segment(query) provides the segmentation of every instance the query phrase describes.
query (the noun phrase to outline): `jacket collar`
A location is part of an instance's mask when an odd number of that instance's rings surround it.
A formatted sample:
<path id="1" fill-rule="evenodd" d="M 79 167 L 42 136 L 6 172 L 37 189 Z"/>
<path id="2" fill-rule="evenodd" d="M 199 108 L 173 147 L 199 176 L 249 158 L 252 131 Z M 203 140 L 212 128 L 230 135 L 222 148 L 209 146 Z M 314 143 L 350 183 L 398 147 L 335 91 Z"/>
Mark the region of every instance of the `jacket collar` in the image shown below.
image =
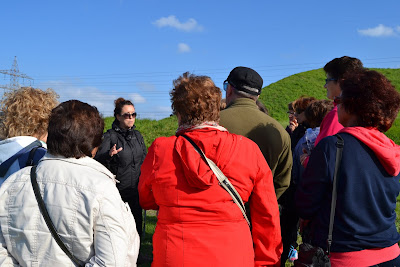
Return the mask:
<path id="1" fill-rule="evenodd" d="M 229 105 L 225 108 L 227 109 L 231 107 L 246 107 L 253 108 L 258 110 L 258 108 L 255 101 L 253 99 L 240 97 L 241 98 L 236 98 L 235 100 L 228 104 Z"/>
<path id="2" fill-rule="evenodd" d="M 0 164 L 8 159 L 25 147 L 37 140 L 39 140 L 34 137 L 28 136 L 17 136 L 0 141 Z M 43 148 L 47 148 L 46 144 L 45 143 L 41 141 Z"/>
<path id="3" fill-rule="evenodd" d="M 129 129 L 124 129 L 120 127 L 119 122 L 119 121 L 115 119 L 112 124 L 112 129 L 119 133 L 125 137 L 130 136 L 132 136 L 136 127 L 134 124 L 133 127 Z"/>
<path id="4" fill-rule="evenodd" d="M 78 159 L 74 158 L 66 158 L 62 156 L 57 155 L 53 155 L 47 152 L 39 162 L 39 167 L 41 162 L 50 161 L 61 161 L 66 162 L 77 165 L 86 166 L 91 168 L 106 175 L 116 183 L 115 176 L 105 167 L 102 164 L 95 160 L 91 158 L 86 156 Z"/>

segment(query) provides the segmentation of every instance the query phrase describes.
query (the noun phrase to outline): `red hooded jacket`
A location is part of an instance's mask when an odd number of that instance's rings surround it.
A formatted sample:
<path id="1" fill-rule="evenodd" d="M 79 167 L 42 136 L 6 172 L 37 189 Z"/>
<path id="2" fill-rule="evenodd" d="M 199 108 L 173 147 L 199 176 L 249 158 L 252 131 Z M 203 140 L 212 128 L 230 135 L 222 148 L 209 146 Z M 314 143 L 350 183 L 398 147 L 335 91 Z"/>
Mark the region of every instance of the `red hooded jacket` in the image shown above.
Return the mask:
<path id="1" fill-rule="evenodd" d="M 367 128 L 363 127 L 346 127 L 339 131 L 339 133 L 348 133 L 352 135 L 369 147 L 374 153 L 377 157 L 382 165 L 388 173 L 393 176 L 397 176 L 400 171 L 400 146 L 396 144 L 384 134 L 376 129 L 371 127 Z"/>
<path id="2" fill-rule="evenodd" d="M 248 138 L 210 127 L 185 132 L 221 170 L 225 174 L 236 189 L 245 203 L 249 202 L 252 226 L 251 232 L 240 210 L 229 195 L 219 184 L 215 175 L 189 142 L 182 137 L 160 137 L 154 141 L 142 166 L 139 187 L 140 205 L 146 209 L 159 209 L 157 226 L 153 238 L 153 266 L 238 266 L 279 266 L 282 247 L 280 232 L 279 213 L 271 171 L 257 145 Z"/>

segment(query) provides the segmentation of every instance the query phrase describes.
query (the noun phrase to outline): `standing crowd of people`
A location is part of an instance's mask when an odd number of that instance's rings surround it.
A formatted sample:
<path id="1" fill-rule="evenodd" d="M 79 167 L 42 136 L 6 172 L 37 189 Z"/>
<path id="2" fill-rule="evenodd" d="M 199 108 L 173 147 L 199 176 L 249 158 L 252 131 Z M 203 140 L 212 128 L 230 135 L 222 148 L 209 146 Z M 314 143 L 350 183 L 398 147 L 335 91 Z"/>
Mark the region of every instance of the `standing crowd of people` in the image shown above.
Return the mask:
<path id="1" fill-rule="evenodd" d="M 136 110 L 132 101 L 122 98 L 115 99 L 113 127 L 104 133 L 104 122 L 96 107 L 74 99 L 58 104 L 56 93 L 50 89 L 46 91 L 29 87 L 5 94 L 1 104 L 0 150 L 0 266 L 132 266 L 151 261 L 153 266 L 285 266 L 288 257 L 297 266 L 316 266 L 295 260 L 299 230 L 303 242 L 322 249 L 328 255 L 331 266 L 400 266 L 400 236 L 396 228 L 396 202 L 400 189 L 400 147 L 384 134 L 392 125 L 400 110 L 400 94 L 382 74 L 365 68 L 359 59 L 343 56 L 325 64 L 327 99 L 303 96 L 288 104 L 289 125 L 285 128 L 268 114 L 268 109 L 258 100 L 263 87 L 263 79 L 254 69 L 238 66 L 230 72 L 221 89 L 208 77 L 185 73 L 173 81 L 173 88 L 170 92 L 171 107 L 179 122 L 175 136 L 156 138 L 147 151 L 143 136 L 135 127 Z M 153 258 L 146 257 L 139 247 L 142 235 L 143 209 L 157 210 L 157 223 L 153 238 Z M 342 148 L 341 158 L 337 156 L 338 146 Z"/>

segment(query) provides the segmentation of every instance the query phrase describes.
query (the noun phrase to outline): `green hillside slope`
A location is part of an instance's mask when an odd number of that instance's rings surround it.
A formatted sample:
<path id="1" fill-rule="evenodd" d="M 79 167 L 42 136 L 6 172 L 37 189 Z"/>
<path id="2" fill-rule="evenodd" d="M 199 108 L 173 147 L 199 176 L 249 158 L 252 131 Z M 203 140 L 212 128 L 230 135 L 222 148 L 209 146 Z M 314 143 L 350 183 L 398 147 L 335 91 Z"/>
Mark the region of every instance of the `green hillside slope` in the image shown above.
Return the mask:
<path id="1" fill-rule="evenodd" d="M 326 99 L 326 89 L 323 87 L 325 82 L 325 72 L 321 69 L 317 69 L 292 75 L 263 88 L 260 99 L 267 107 L 270 113 L 270 115 L 285 125 L 288 120 L 286 112 L 287 110 L 287 104 L 303 95 L 315 97 L 319 99 Z M 395 85 L 396 89 L 400 91 L 400 69 L 374 69 L 382 73 Z"/>
<path id="2" fill-rule="evenodd" d="M 292 75 L 263 88 L 260 99 L 268 109 L 271 116 L 277 120 L 283 125 L 287 125 L 288 121 L 287 113 L 287 104 L 303 95 L 306 96 L 312 96 L 318 99 L 326 99 L 326 90 L 324 87 L 325 72 L 321 69 L 317 69 Z M 400 69 L 374 69 L 384 74 L 392 83 L 399 92 L 400 90 Z M 388 136 L 398 144 L 400 144 L 400 122 L 398 118 L 392 128 L 387 133 Z"/>

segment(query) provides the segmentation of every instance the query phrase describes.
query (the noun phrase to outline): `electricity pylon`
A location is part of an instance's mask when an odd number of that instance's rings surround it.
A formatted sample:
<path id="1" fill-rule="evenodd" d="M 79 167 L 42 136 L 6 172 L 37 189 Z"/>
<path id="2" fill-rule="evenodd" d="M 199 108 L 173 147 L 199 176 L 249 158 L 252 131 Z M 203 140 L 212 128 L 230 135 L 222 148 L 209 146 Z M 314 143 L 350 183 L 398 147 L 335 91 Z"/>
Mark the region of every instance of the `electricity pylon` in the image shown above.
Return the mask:
<path id="1" fill-rule="evenodd" d="M 13 64 L 11 69 L 9 70 L 0 70 L 0 73 L 5 75 L 9 75 L 10 77 L 10 84 L 8 85 L 0 85 L 0 88 L 4 89 L 4 93 L 6 90 L 13 91 L 19 89 L 20 87 L 19 79 L 22 78 L 24 83 L 24 81 L 25 79 L 34 81 L 32 80 L 34 79 L 30 77 L 25 74 L 19 72 L 18 64 L 17 61 L 17 57 L 15 56 Z"/>

